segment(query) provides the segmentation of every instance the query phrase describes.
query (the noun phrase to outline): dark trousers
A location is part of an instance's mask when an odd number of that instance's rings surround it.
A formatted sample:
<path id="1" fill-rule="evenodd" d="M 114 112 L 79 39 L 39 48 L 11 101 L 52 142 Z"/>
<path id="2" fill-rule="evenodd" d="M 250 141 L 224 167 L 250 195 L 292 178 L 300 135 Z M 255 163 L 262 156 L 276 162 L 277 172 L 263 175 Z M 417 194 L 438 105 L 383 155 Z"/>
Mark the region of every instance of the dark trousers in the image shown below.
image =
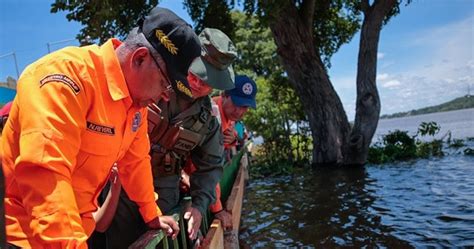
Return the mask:
<path id="1" fill-rule="evenodd" d="M 106 232 L 106 244 L 108 249 L 126 249 L 132 244 L 143 234 L 147 231 L 147 227 L 142 218 L 138 208 L 137 204 L 130 200 L 123 188 L 120 195 L 119 201 L 115 215 L 110 226 Z"/>

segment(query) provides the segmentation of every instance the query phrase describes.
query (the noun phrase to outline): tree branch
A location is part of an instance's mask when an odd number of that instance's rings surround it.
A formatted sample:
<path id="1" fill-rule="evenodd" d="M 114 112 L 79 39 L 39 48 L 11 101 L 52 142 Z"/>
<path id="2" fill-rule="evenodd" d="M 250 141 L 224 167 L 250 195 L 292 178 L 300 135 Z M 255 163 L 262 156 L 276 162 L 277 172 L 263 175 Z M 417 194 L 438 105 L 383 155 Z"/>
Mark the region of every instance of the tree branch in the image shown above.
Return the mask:
<path id="1" fill-rule="evenodd" d="M 381 107 L 379 94 L 377 88 L 376 82 L 377 66 L 377 56 L 380 34 L 384 19 L 397 2 L 397 0 L 375 0 L 372 6 L 364 11 L 364 18 L 360 35 L 360 39 L 357 72 L 357 88 L 356 115 L 349 141 L 350 145 L 346 159 L 348 163 L 362 164 L 366 163 L 369 147 L 377 126 Z"/>
<path id="2" fill-rule="evenodd" d="M 300 11 L 301 14 L 300 15 L 304 24 L 305 24 L 307 29 L 308 29 L 311 34 L 313 33 L 313 24 L 314 18 L 315 4 L 316 0 L 303 0 Z"/>
<path id="3" fill-rule="evenodd" d="M 370 6 L 369 4 L 369 0 L 361 0 L 361 3 L 360 4 L 362 12 L 367 13 L 368 10 Z"/>
<path id="4" fill-rule="evenodd" d="M 396 4 L 397 2 L 397 0 L 375 0 L 372 7 L 374 8 L 374 12 L 378 14 L 377 18 L 382 18 L 382 21 L 385 17 Z"/>

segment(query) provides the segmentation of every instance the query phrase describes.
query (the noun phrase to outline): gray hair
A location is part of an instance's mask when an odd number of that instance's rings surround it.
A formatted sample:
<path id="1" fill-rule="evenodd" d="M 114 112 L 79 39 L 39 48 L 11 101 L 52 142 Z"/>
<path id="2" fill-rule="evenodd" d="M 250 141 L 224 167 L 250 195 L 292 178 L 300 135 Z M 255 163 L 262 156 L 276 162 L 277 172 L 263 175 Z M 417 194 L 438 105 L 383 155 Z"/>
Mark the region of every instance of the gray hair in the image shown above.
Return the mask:
<path id="1" fill-rule="evenodd" d="M 141 47 L 146 47 L 154 58 L 155 58 L 158 63 L 163 63 L 161 64 L 166 65 L 166 63 L 158 52 L 148 41 L 145 37 L 143 33 L 139 32 L 138 31 L 138 27 L 136 27 L 129 32 L 123 43 L 124 47 L 129 52 L 133 51 L 138 48 Z"/>

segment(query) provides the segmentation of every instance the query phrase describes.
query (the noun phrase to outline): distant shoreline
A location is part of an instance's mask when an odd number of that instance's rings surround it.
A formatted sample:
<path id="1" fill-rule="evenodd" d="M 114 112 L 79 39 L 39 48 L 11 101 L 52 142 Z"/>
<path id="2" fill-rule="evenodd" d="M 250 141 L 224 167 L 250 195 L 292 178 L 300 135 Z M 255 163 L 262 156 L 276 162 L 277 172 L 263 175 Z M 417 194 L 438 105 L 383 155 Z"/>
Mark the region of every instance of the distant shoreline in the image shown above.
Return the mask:
<path id="1" fill-rule="evenodd" d="M 401 112 L 388 115 L 384 115 L 380 116 L 380 119 L 389 119 L 405 117 L 414 116 L 433 113 L 453 111 L 456 110 L 467 109 L 474 108 L 474 96 L 470 95 L 465 95 L 467 96 L 460 97 L 445 103 L 439 105 L 427 107 L 419 109 L 406 112 Z"/>
<path id="2" fill-rule="evenodd" d="M 388 119 L 383 119 L 379 120 L 376 132 L 375 133 L 373 141 L 396 130 L 408 131 L 410 135 L 415 135 L 417 132 L 419 127 L 422 122 L 436 122 L 441 127 L 441 131 L 433 137 L 440 140 L 447 132 L 451 133 L 453 139 L 465 139 L 470 137 L 474 137 L 474 129 L 472 129 L 474 122 L 474 108 L 464 109 L 454 110 L 432 113 L 410 116 Z"/>

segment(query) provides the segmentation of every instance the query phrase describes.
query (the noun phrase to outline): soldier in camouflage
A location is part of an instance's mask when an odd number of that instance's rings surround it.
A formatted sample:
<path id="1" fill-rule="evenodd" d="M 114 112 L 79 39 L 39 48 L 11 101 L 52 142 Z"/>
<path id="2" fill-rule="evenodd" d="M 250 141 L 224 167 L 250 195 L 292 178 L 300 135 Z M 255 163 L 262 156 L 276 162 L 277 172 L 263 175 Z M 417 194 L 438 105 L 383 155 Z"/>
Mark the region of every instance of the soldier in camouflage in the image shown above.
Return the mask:
<path id="1" fill-rule="evenodd" d="M 201 223 L 202 217 L 207 211 L 210 204 L 215 201 L 215 188 L 222 175 L 223 155 L 223 139 L 219 122 L 212 114 L 211 100 L 208 95 L 213 88 L 225 90 L 234 88 L 234 73 L 231 65 L 237 57 L 236 49 L 231 40 L 221 31 L 216 29 L 205 28 L 199 36 L 202 50 L 201 57 L 195 60 L 189 70 L 188 79 L 192 91 L 193 99 L 187 99 L 171 92 L 169 101 L 161 101 L 148 107 L 148 131 L 151 144 L 151 161 L 153 172 L 155 191 L 158 195 L 158 205 L 164 213 L 169 213 L 179 204 L 180 198 L 179 186 L 181 169 L 189 157 L 197 169 L 190 177 L 190 194 L 192 198 L 192 205 L 184 210 L 184 216 L 187 221 L 189 239 L 195 239 Z M 123 190 L 112 226 L 107 230 L 107 243 L 109 248 L 126 248 L 142 234 L 147 230 L 141 219 L 136 205 L 127 198 Z"/>

